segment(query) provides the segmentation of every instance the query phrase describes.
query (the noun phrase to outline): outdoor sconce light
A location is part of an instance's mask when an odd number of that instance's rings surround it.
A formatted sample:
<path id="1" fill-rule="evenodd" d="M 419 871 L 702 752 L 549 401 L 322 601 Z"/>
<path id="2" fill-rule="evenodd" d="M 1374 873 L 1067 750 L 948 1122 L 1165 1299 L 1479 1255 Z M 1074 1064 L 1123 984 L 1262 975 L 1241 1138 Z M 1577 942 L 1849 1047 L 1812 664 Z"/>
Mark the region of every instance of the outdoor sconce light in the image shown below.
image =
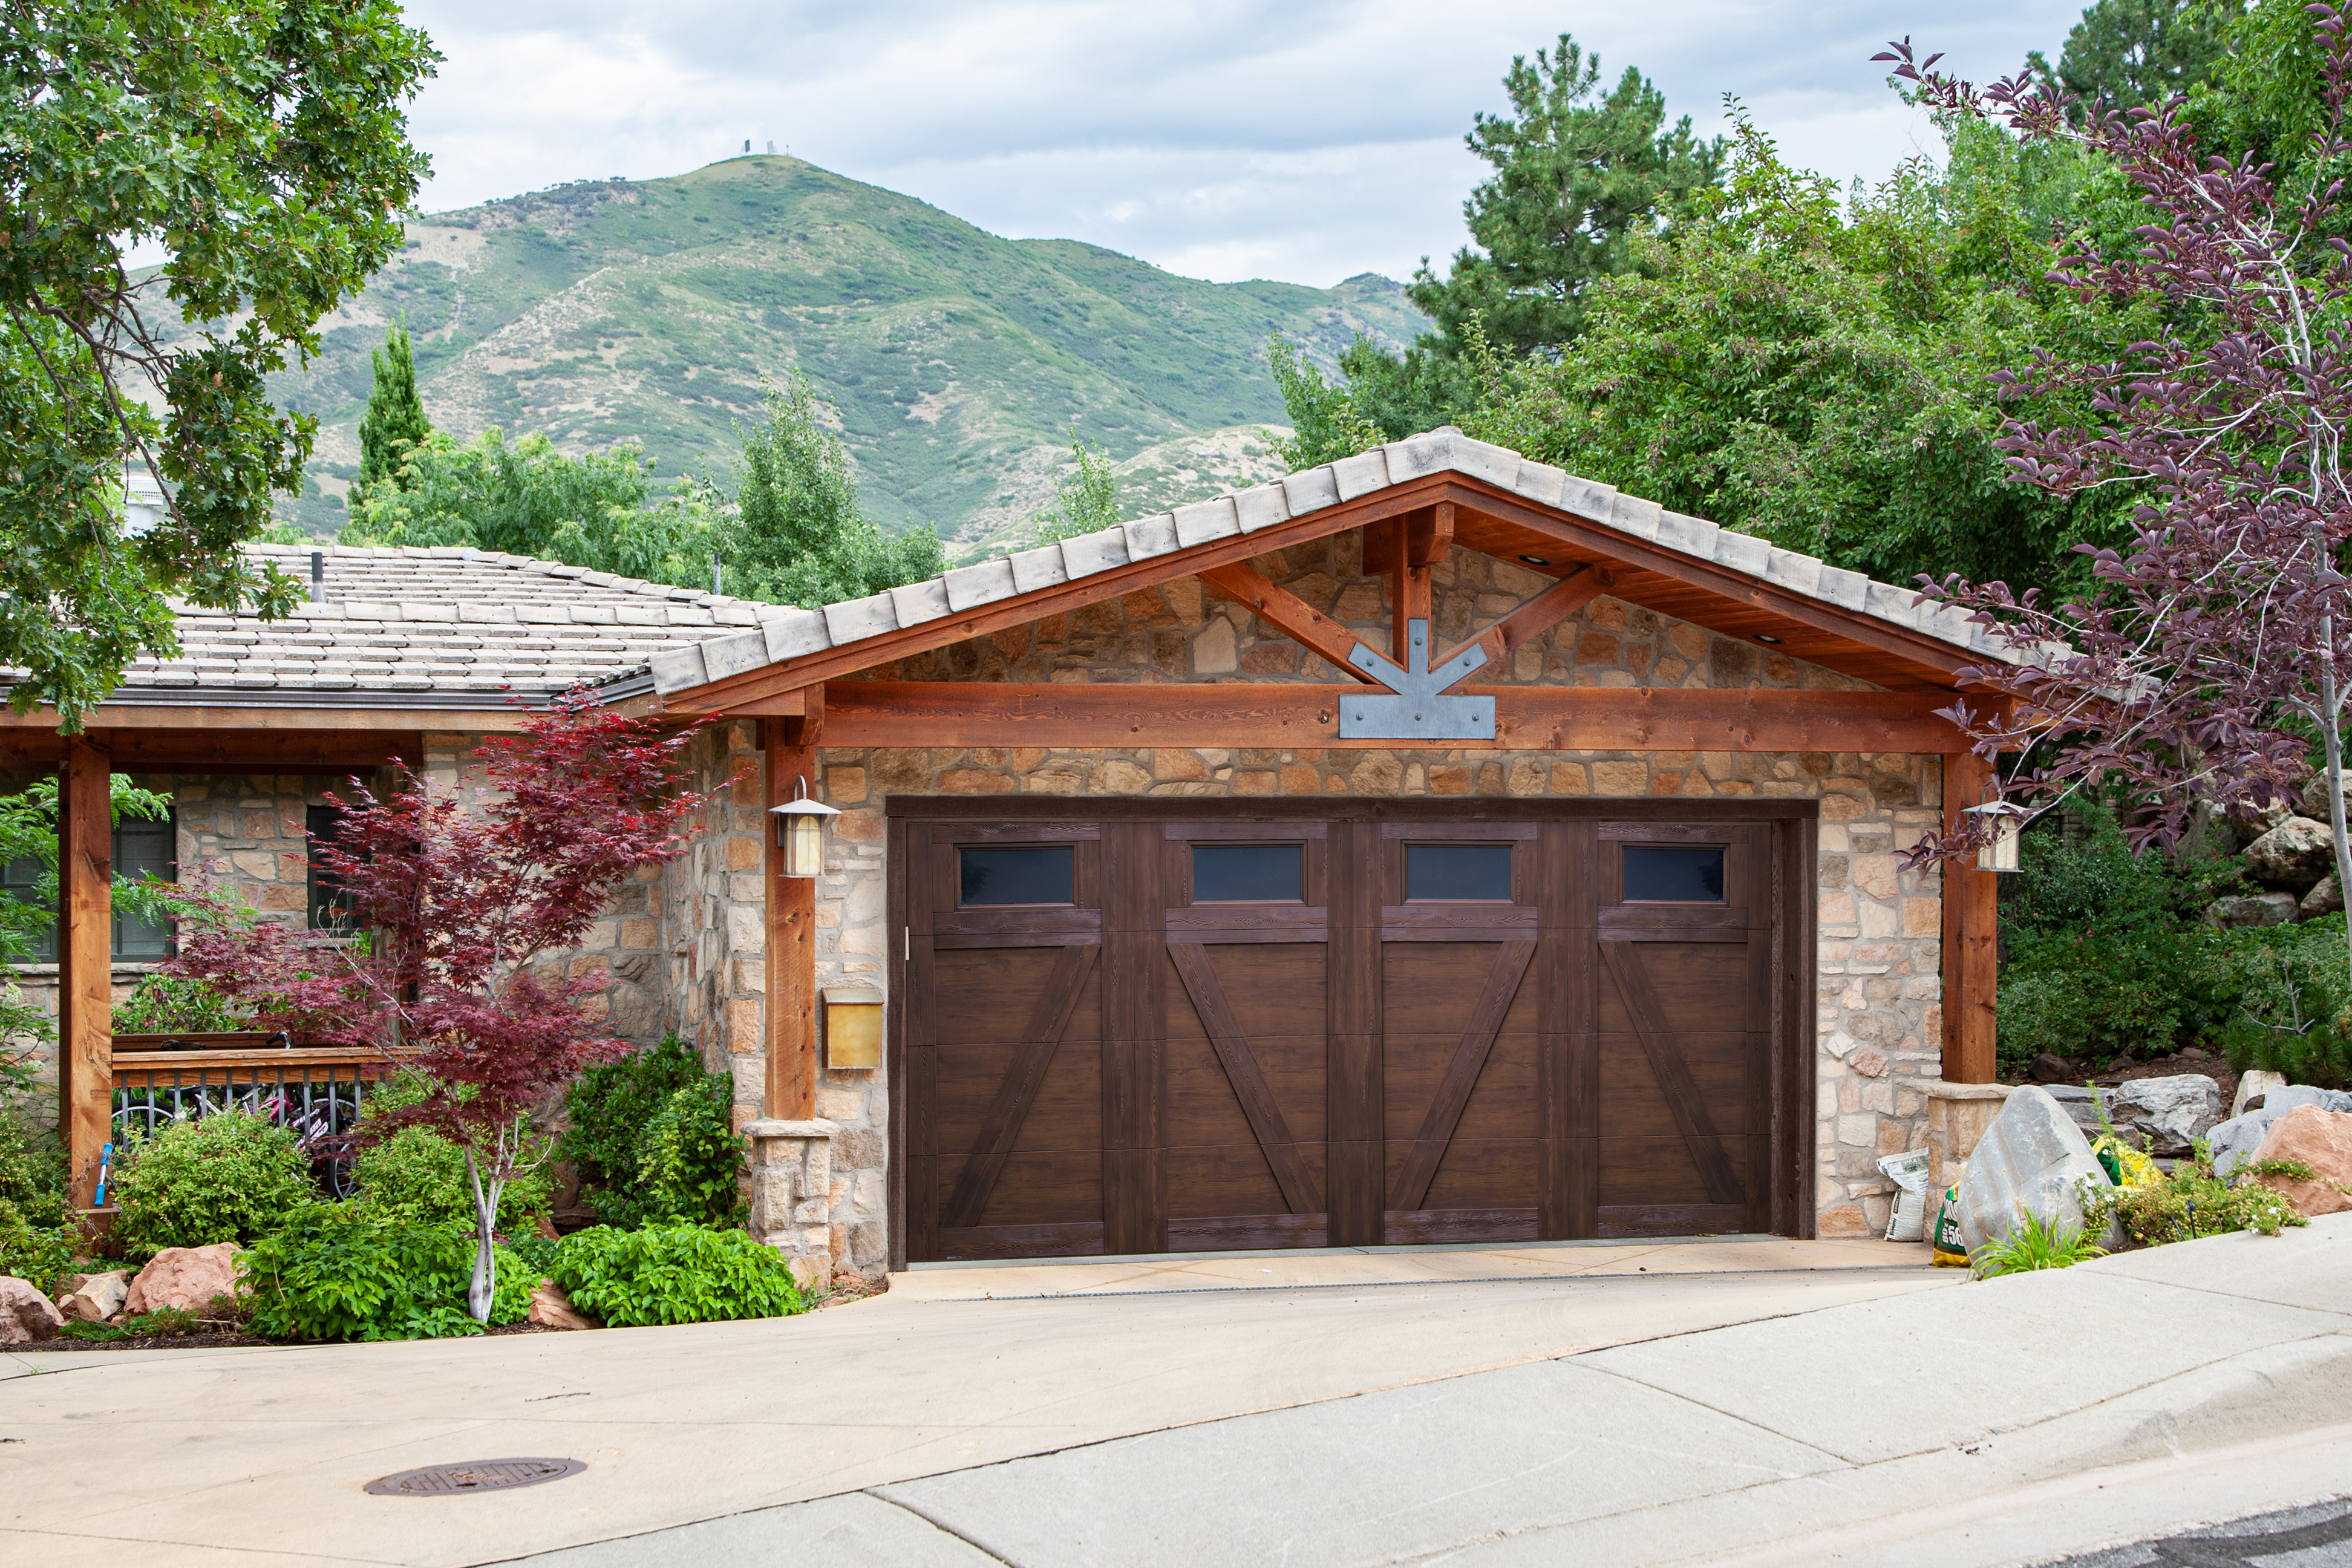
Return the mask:
<path id="1" fill-rule="evenodd" d="M 1978 869 L 2003 873 L 2020 871 L 2020 844 L 2022 823 L 2028 813 L 2021 807 L 2000 800 L 1966 808 L 1963 814 L 1990 826 L 1993 837 L 1979 847 L 1976 862 Z"/>
<path id="2" fill-rule="evenodd" d="M 805 777 L 797 780 L 794 799 L 770 810 L 779 817 L 777 844 L 784 850 L 782 875 L 788 878 L 813 879 L 823 873 L 823 827 L 825 818 L 840 815 L 837 809 L 808 798 Z"/>
<path id="3" fill-rule="evenodd" d="M 826 1067 L 833 1070 L 876 1070 L 883 1065 L 883 994 L 874 987 L 859 985 L 826 988 L 824 992 Z"/>

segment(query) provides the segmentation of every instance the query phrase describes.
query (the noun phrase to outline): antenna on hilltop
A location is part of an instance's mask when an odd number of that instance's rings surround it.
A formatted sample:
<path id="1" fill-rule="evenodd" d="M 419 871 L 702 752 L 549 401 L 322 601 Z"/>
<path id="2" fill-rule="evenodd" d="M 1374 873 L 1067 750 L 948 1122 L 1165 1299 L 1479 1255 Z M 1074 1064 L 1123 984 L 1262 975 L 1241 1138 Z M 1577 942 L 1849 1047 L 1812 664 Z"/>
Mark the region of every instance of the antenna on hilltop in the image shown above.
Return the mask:
<path id="1" fill-rule="evenodd" d="M 766 142 L 767 154 L 773 155 L 777 153 L 777 144 L 772 139 Z"/>

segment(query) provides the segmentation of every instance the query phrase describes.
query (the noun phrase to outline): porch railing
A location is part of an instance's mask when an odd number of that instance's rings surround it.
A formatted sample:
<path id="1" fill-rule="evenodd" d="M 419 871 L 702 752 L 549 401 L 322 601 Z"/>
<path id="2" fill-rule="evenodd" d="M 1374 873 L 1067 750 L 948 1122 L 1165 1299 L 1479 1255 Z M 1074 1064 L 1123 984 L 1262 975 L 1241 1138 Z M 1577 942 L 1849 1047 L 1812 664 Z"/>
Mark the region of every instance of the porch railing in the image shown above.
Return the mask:
<path id="1" fill-rule="evenodd" d="M 356 1125 L 365 1092 L 396 1069 L 381 1053 L 369 1048 L 295 1041 L 281 1034 L 115 1035 L 114 1038 L 112 1131 L 118 1144 L 133 1132 L 152 1134 L 168 1123 L 235 1109 L 266 1116 L 294 1132 L 329 1190 L 340 1194 L 348 1189 L 350 1172 L 349 1133 Z"/>

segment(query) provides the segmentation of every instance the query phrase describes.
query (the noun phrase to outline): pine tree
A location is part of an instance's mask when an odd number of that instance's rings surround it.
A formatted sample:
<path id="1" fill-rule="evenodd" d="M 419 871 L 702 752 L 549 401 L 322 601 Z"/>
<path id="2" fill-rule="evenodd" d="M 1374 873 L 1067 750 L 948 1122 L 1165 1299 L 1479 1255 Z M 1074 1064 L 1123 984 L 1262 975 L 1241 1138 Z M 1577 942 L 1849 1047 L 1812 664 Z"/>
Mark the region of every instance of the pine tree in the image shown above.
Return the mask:
<path id="1" fill-rule="evenodd" d="M 384 346 L 372 354 L 373 373 L 371 394 L 360 427 L 362 456 L 357 487 L 362 490 L 383 482 L 397 485 L 399 470 L 409 448 L 421 445 L 433 434 L 417 390 L 411 341 L 404 326 L 397 323 L 389 328 Z"/>
<path id="2" fill-rule="evenodd" d="M 2098 101 L 2118 110 L 2159 105 L 2201 83 L 2223 55 L 2225 25 L 2241 6 L 2220 4 L 2215 0 L 2096 0 L 2072 29 L 2054 70 L 2039 50 L 2028 55 L 2031 70 L 2047 88 L 2078 95 L 2075 120 Z"/>

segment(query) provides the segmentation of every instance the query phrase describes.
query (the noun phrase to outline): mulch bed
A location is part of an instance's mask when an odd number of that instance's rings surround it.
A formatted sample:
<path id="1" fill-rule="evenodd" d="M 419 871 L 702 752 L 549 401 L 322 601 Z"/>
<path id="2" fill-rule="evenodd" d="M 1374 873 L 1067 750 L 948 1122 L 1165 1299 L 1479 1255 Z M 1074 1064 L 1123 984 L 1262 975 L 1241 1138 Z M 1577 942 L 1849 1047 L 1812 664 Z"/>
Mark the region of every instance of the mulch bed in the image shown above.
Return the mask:
<path id="1" fill-rule="evenodd" d="M 175 1349 L 200 1350 L 254 1347 L 294 1348 L 303 1342 L 278 1342 L 234 1330 L 195 1333 L 129 1337 L 100 1341 L 86 1340 L 62 1334 L 44 1342 L 8 1347 L 10 1353 L 44 1353 L 55 1352 L 106 1352 L 130 1350 Z M 491 1325 L 484 1331 L 488 1337 L 561 1331 L 538 1324 Z"/>
<path id="2" fill-rule="evenodd" d="M 2102 1065 L 2081 1062 L 2073 1063 L 2074 1071 L 2058 1082 L 2079 1085 L 2087 1081 L 2102 1088 L 2113 1088 L 2133 1080 L 2196 1073 L 2212 1078 L 2220 1087 L 2225 1108 L 2234 1096 L 2239 1076 L 2219 1054 L 2200 1053 L 2193 1056 L 2186 1051 L 2161 1058 L 2134 1061 L 2119 1070 L 2107 1070 Z M 2003 1072 L 2000 1082 L 2021 1084 L 2036 1081 L 2021 1072 Z"/>

